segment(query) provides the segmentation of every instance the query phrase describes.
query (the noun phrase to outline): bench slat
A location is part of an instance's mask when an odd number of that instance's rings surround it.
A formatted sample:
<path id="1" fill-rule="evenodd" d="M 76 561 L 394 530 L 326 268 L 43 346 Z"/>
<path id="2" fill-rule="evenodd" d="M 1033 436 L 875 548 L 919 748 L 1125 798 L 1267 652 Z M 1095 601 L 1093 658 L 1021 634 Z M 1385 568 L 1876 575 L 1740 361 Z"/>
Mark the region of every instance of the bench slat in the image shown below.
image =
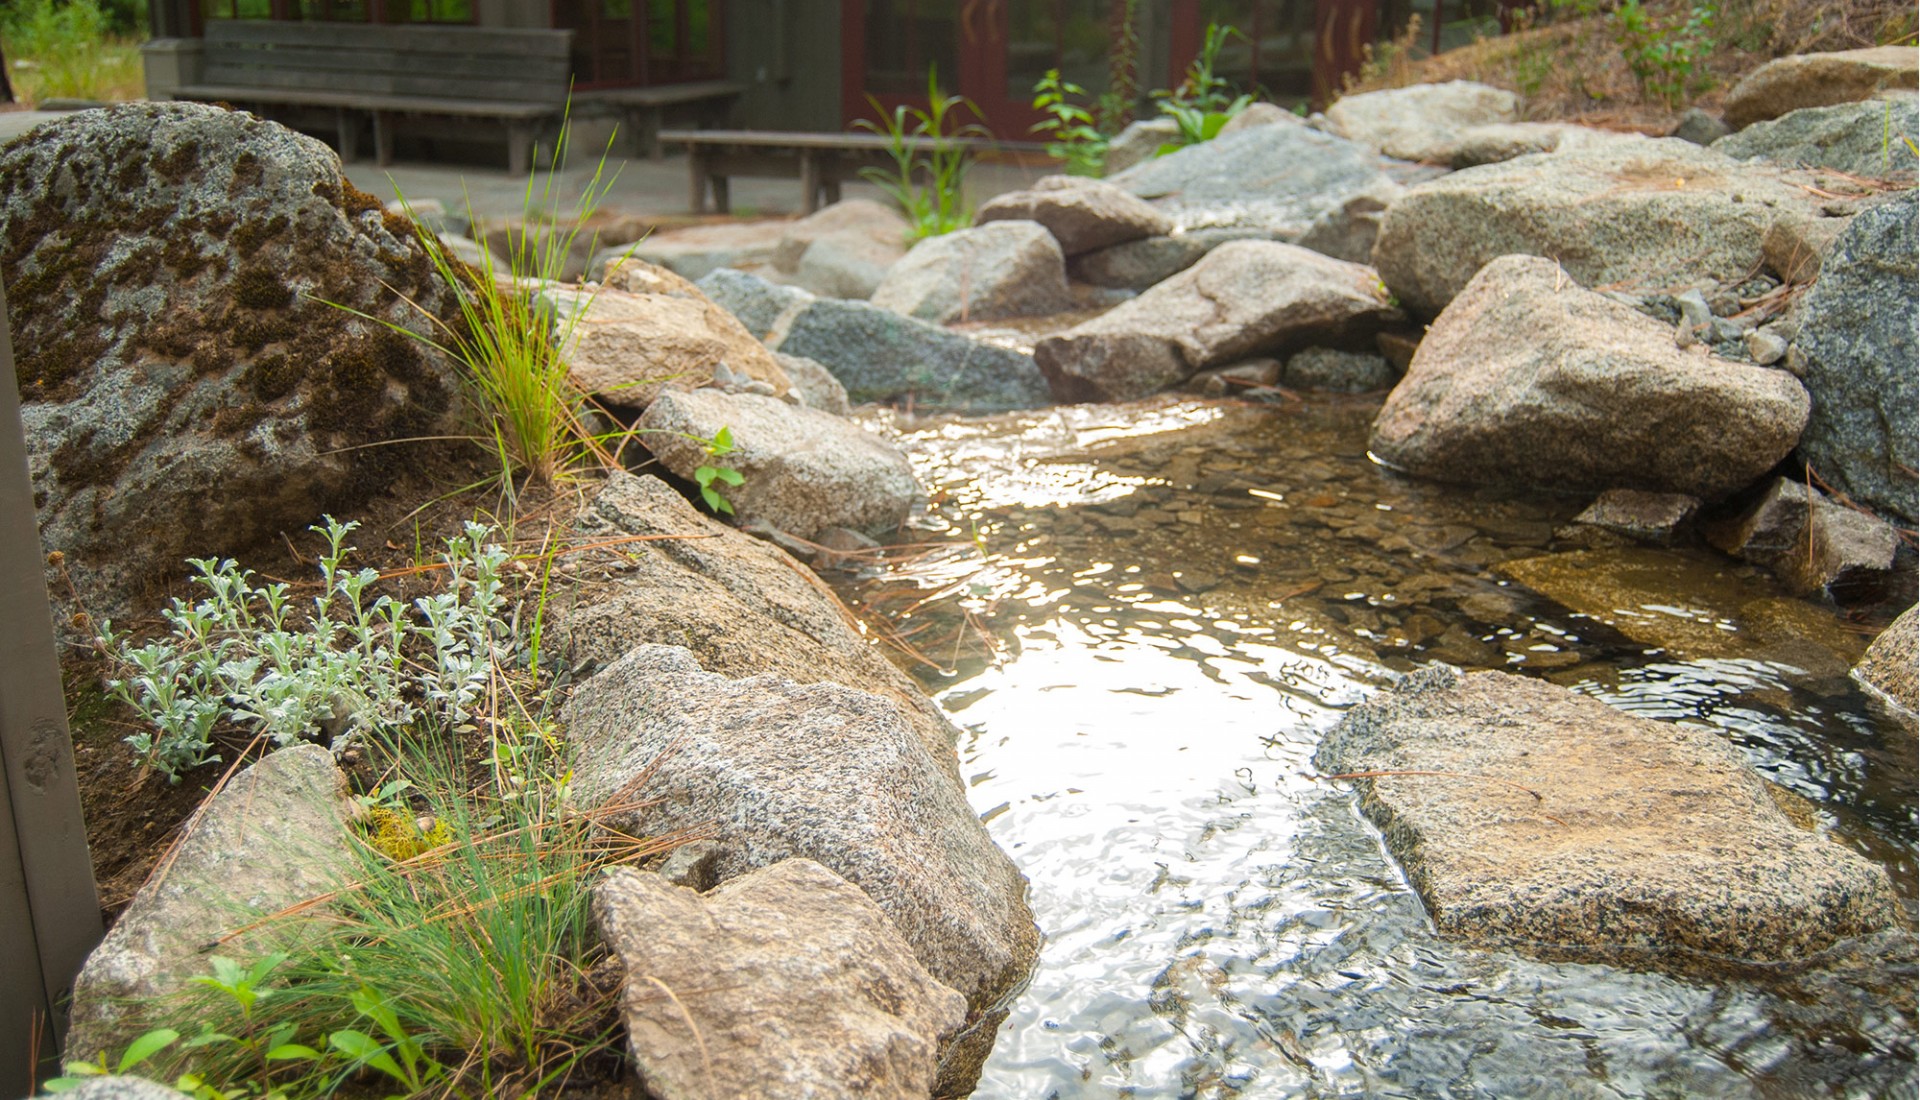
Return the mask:
<path id="1" fill-rule="evenodd" d="M 209 20 L 204 38 L 210 48 L 216 43 L 264 43 L 319 47 L 362 48 L 400 48 L 416 54 L 491 52 L 530 58 L 568 58 L 573 32 L 563 30 L 479 28 L 459 25 L 384 25 L 256 20 Z"/>
<path id="2" fill-rule="evenodd" d="M 529 120 L 557 118 L 555 108 L 549 103 L 508 101 L 476 102 L 452 101 L 429 97 L 405 97 L 319 90 L 289 90 L 239 86 L 195 85 L 174 89 L 171 94 L 176 98 L 203 101 L 224 101 L 237 104 L 248 103 L 338 107 L 354 110 L 445 114 L 466 117 Z"/>
<path id="3" fill-rule="evenodd" d="M 798 150 L 807 149 L 860 151 L 885 150 L 892 144 L 888 138 L 869 133 L 811 133 L 749 130 L 702 130 L 663 129 L 659 136 L 663 142 L 711 148 L 732 146 Z M 972 138 L 949 138 L 949 142 L 969 149 L 989 151 L 1044 152 L 1046 143 Z M 926 138 L 908 138 L 906 143 L 916 148 L 932 145 Z"/>
<path id="4" fill-rule="evenodd" d="M 301 47 L 226 44 L 206 50 L 206 66 L 219 69 L 252 67 L 344 72 L 421 72 L 424 68 L 443 75 L 497 80 L 504 72 L 521 81 L 565 82 L 570 67 L 565 59 L 546 59 L 534 64 L 510 55 L 487 53 L 434 56 L 424 64 L 421 56 L 394 49 L 330 50 Z"/>
<path id="5" fill-rule="evenodd" d="M 666 106 L 743 94 L 748 89 L 745 83 L 726 81 L 706 81 L 700 82 L 631 88 L 599 89 L 575 93 L 574 100 L 577 104 L 603 103 L 618 106 Z"/>
<path id="6" fill-rule="evenodd" d="M 443 77 L 429 73 L 357 73 L 207 66 L 206 78 L 222 85 L 278 90 L 340 91 L 364 95 L 428 97 L 456 100 L 549 102 L 556 108 L 564 102 L 566 88 L 550 83 L 511 81 L 485 82 L 473 79 Z"/>

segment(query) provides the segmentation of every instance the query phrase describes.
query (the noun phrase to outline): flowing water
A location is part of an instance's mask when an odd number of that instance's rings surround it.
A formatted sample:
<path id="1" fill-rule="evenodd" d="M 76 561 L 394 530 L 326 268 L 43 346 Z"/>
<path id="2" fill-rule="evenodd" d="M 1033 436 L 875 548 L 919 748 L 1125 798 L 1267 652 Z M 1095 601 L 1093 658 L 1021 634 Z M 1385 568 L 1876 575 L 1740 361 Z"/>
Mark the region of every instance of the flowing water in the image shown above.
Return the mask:
<path id="1" fill-rule="evenodd" d="M 1702 550 L 1577 545 L 1557 535 L 1585 500 L 1444 487 L 1400 477 L 1368 461 L 1364 443 L 1377 398 L 1311 400 L 1273 407 L 1166 399 L 966 420 L 869 419 L 908 448 L 936 503 L 921 525 L 927 544 L 839 578 L 842 592 L 906 656 L 964 732 L 960 756 L 974 806 L 1028 877 L 1046 943 L 1033 981 L 1002 1031 L 977 1095 L 988 1098 L 1389 1096 L 1574 1097 L 1912 1096 L 1915 1089 L 1914 959 L 1909 940 L 1889 935 L 1801 976 L 1682 978 L 1593 964 L 1548 962 L 1443 941 L 1341 784 L 1316 778 L 1312 751 L 1344 709 L 1422 661 L 1523 671 L 1596 695 L 1627 711 L 1711 727 L 1834 836 L 1887 867 L 1912 908 L 1916 830 L 1914 737 L 1874 714 L 1845 677 L 1868 632 L 1825 608 L 1785 597 L 1762 572 Z"/>

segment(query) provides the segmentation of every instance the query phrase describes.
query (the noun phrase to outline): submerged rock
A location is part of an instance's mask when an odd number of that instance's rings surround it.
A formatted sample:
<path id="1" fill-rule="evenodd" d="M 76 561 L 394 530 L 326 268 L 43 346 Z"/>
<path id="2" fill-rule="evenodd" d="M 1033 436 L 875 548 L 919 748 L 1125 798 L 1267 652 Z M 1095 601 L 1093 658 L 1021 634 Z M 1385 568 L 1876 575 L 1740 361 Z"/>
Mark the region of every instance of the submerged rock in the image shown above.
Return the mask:
<path id="1" fill-rule="evenodd" d="M 1794 343 L 1812 405 L 1800 452 L 1822 478 L 1858 502 L 1911 522 L 1920 517 L 1920 486 L 1915 470 L 1920 464 L 1920 270 L 1919 193 L 1910 191 L 1895 201 L 1859 214 L 1840 236 L 1821 265 L 1819 278 L 1800 304 L 1801 326 Z"/>
<path id="2" fill-rule="evenodd" d="M 1678 660 L 1762 660 L 1793 667 L 1820 681 L 1841 678 L 1863 651 L 1865 642 L 1829 609 L 1803 599 L 1784 597 L 1765 577 L 1741 577 L 1754 572 L 1721 558 L 1631 546 L 1549 554 L 1499 563 L 1494 571 L 1645 646 L 1662 649 Z"/>
<path id="3" fill-rule="evenodd" d="M 1359 341 L 1400 317 L 1370 269 L 1279 242 L 1243 241 L 1224 244 L 1194 266 L 1102 316 L 1035 345 L 1035 360 L 1062 401 L 1126 400 L 1177 384 L 1198 370 L 1254 355 L 1303 345 Z"/>
<path id="4" fill-rule="evenodd" d="M 1790 375 L 1676 348 L 1671 329 L 1626 306 L 1584 289 L 1551 259 L 1509 255 L 1487 265 L 1431 326 L 1408 371 L 1375 420 L 1369 448 L 1383 460 L 1408 472 L 1441 480 L 1595 491 L 1625 487 L 1716 499 L 1751 484 L 1790 452 L 1807 418 L 1807 394 Z"/>
<path id="5" fill-rule="evenodd" d="M 897 530 L 924 495 L 905 456 L 897 447 L 850 421 L 819 410 L 791 405 L 770 397 L 705 389 L 689 392 L 665 391 L 649 406 L 638 423 L 643 444 L 674 474 L 691 481 L 699 467 L 724 463 L 739 471 L 746 479 L 738 488 L 718 485 L 742 521 L 763 520 L 783 531 L 809 540 L 830 527 L 845 527 L 875 535 Z M 717 460 L 703 443 L 723 428 L 730 430 L 735 447 Z"/>
<path id="6" fill-rule="evenodd" d="M 336 887 L 349 857 L 351 808 L 345 777 L 326 750 L 310 744 L 277 750 L 236 775 L 191 818 L 171 859 L 139 891 L 83 966 L 76 981 L 65 1051 L 67 1060 L 117 1059 L 129 1042 L 170 1019 L 163 997 L 186 989 L 193 978 L 211 973 L 209 945 L 226 957 L 251 962 L 296 930 L 297 921 L 260 920 Z M 223 942 L 224 936 L 257 920 L 262 927 Z"/>
<path id="7" fill-rule="evenodd" d="M 1729 91 L 1724 104 L 1725 120 L 1736 130 L 1798 110 L 1863 100 L 1885 89 L 1912 89 L 1920 75 L 1920 53 L 1911 46 L 1884 46 L 1866 49 L 1795 55 L 1773 59 L 1748 73 Z"/>
<path id="8" fill-rule="evenodd" d="M 1583 286 L 1619 284 L 1630 290 L 1658 289 L 1694 280 L 1740 283 L 1761 265 L 1763 236 L 1775 218 L 1814 210 L 1812 197 L 1778 178 L 1782 170 L 1758 168 L 1676 139 L 1605 142 L 1575 151 L 1535 155 L 1468 169 L 1411 188 L 1385 214 L 1372 260 L 1386 283 L 1412 313 L 1437 315 L 1484 265 L 1505 254 L 1553 257 Z"/>
<path id="9" fill-rule="evenodd" d="M 1618 534 L 1639 542 L 1661 545 L 1670 545 L 1676 534 L 1698 510 L 1701 501 L 1687 494 L 1650 492 L 1628 489 L 1613 489 L 1604 492 L 1571 522 L 1576 525 L 1598 528 Z"/>
<path id="10" fill-rule="evenodd" d="M 251 115 L 197 103 L 141 103 L 83 112 L 38 127 L 0 150 L 0 276 L 6 284 L 30 466 L 45 548 L 63 553 L 64 575 L 50 575 L 49 589 L 63 602 L 75 590 L 86 611 L 120 620 L 150 607 L 152 594 L 190 556 L 227 556 L 282 531 L 301 531 L 327 511 L 346 512 L 387 487 L 435 444 L 401 443 L 450 433 L 458 382 L 450 362 L 380 322 L 438 338 L 437 323 L 458 324 L 458 313 L 408 221 L 344 181 L 337 158 L 322 144 Z M 363 321 L 330 301 L 378 318 Z"/>
<path id="11" fill-rule="evenodd" d="M 1362 811 L 1378 826 L 1442 934 L 1522 951 L 1682 969 L 1709 968 L 1723 962 L 1799 963 L 1847 939 L 1905 924 L 1905 913 L 1885 872 L 1845 847 L 1788 819 L 1736 751 L 1711 730 L 1632 717 L 1590 697 L 1540 681 L 1498 672 L 1464 674 L 1440 665 L 1412 675 L 1348 713 L 1315 754 L 1321 771 L 1390 773 L 1357 779 Z"/>
<path id="12" fill-rule="evenodd" d="M 658 1100 L 709 1100 L 714 1097 L 773 1100 L 801 1096 L 923 1100 L 933 1089 L 939 1050 L 964 1021 L 965 998 L 929 976 L 887 918 L 860 890 L 812 860 L 792 859 L 742 875 L 702 895 L 633 868 L 614 867 L 594 889 L 594 912 L 603 936 L 625 967 L 623 1004 L 629 1048 L 641 1087 Z"/>
<path id="13" fill-rule="evenodd" d="M 1384 154 L 1406 160 L 1449 164 L 1463 132 L 1475 127 L 1517 122 L 1519 99 L 1511 92 L 1475 82 L 1457 80 L 1443 83 L 1420 84 L 1342 97 L 1326 109 L 1326 117 L 1340 135 Z"/>
<path id="14" fill-rule="evenodd" d="M 999 195 L 980 205 L 975 215 L 976 225 L 1011 219 L 1035 222 L 1045 227 L 1056 239 L 1063 254 L 1069 257 L 1133 240 L 1170 233 L 1174 224 L 1165 214 L 1124 189 L 1106 181 L 1064 176 L 1047 176 L 1026 189 Z"/>
<path id="15" fill-rule="evenodd" d="M 872 305 L 936 324 L 1051 314 L 1073 307 L 1060 246 L 1046 228 L 1032 221 L 1003 220 L 922 240 L 889 270 L 872 295 Z"/>
<path id="16" fill-rule="evenodd" d="M 737 680 L 704 671 L 684 648 L 648 645 L 636 648 L 578 687 L 562 713 L 575 751 L 575 797 L 587 807 L 634 798 L 632 808 L 615 810 L 609 822 L 644 836 L 698 829 L 714 845 L 705 869 L 720 883 L 792 858 L 815 860 L 860 888 L 884 911 L 931 975 L 968 998 L 966 1028 L 943 1050 L 937 1095 L 962 1095 L 971 1088 L 1012 998 L 1027 980 L 1040 940 L 1025 900 L 1026 882 L 968 807 L 949 760 L 938 762 L 895 703 L 839 685 L 766 675 Z"/>

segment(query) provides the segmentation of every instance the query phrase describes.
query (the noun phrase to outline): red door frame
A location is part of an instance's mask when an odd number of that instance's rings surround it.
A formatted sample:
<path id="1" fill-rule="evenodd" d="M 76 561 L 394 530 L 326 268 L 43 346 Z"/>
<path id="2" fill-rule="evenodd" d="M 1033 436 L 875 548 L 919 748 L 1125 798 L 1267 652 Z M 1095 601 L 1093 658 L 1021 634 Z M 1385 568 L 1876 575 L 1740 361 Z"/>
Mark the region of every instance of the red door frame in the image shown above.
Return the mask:
<path id="1" fill-rule="evenodd" d="M 1029 140 L 1031 126 L 1041 118 L 1028 101 L 1011 99 L 1006 95 L 1007 49 L 1010 28 L 1008 6 L 1014 0 L 961 0 L 957 47 L 959 74 L 939 73 L 942 92 L 965 96 L 979 107 L 982 117 L 977 119 L 971 112 L 961 111 L 955 125 L 981 121 L 996 137 L 1011 140 Z M 843 126 L 852 127 L 857 120 L 878 118 L 866 86 L 866 0 L 841 0 L 842 39 L 841 96 Z M 889 115 L 899 106 L 925 110 L 927 105 L 923 91 L 912 94 L 873 94 L 883 112 Z"/>

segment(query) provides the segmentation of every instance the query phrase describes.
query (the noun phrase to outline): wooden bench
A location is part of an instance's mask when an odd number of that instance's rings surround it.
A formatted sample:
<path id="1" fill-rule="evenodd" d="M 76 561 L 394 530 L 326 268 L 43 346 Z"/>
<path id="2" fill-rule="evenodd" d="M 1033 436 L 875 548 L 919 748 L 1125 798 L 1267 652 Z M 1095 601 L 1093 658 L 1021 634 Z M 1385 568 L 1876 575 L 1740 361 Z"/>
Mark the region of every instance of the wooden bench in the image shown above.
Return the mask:
<path id="1" fill-rule="evenodd" d="M 362 116 L 370 116 L 378 164 L 391 163 L 395 122 L 429 118 L 455 121 L 462 136 L 475 122 L 505 126 L 512 172 L 523 175 L 530 169 L 533 144 L 543 129 L 556 126 L 566 105 L 572 31 L 433 25 L 388 25 L 250 20 L 210 20 L 205 31 L 205 82 L 172 90 L 173 98 L 331 111 L 343 160 L 357 159 L 356 138 Z"/>
<path id="2" fill-rule="evenodd" d="M 804 213 L 810 213 L 840 200 L 842 183 L 860 178 L 862 168 L 894 169 L 890 139 L 872 133 L 817 133 L 733 130 L 664 130 L 658 135 L 662 143 L 685 147 L 688 153 L 692 212 L 706 213 L 709 193 L 716 211 L 730 213 L 729 179 L 735 177 L 800 179 Z M 1044 143 L 972 139 L 951 139 L 974 152 L 1044 152 Z M 925 139 L 909 139 L 918 149 L 931 146 Z"/>

